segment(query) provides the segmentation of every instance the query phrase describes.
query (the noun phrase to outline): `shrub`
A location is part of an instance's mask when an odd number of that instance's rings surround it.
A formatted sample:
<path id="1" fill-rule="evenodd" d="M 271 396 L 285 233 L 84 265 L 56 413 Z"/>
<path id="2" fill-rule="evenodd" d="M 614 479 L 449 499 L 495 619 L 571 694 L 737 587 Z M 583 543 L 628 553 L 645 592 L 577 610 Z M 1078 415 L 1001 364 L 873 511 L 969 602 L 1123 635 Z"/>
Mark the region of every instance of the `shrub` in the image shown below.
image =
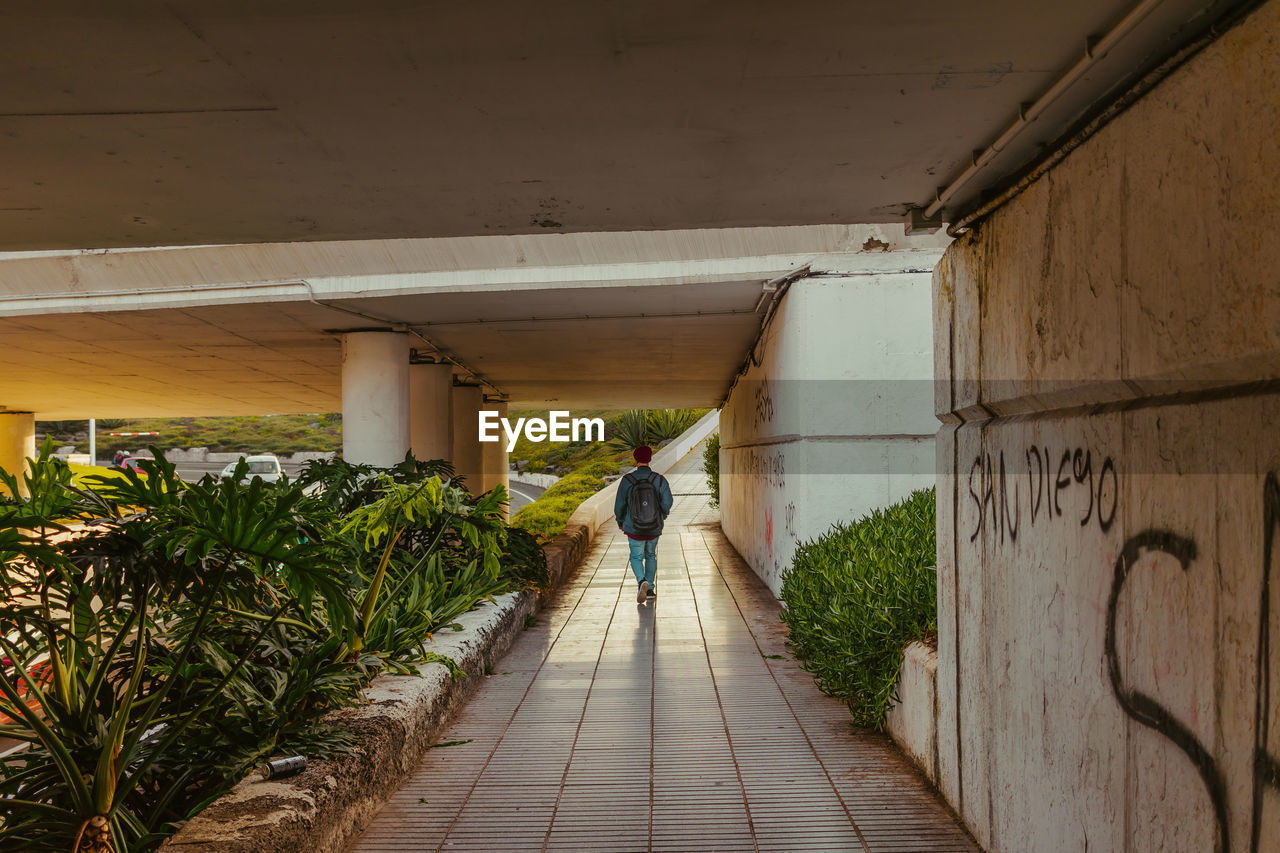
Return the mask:
<path id="1" fill-rule="evenodd" d="M 711 494 L 709 501 L 711 506 L 718 507 L 720 500 L 720 465 L 719 454 L 721 442 L 718 431 L 710 437 L 705 444 L 703 453 L 704 463 L 704 469 Z"/>
<path id="2" fill-rule="evenodd" d="M 143 851 L 155 848 L 174 826 L 231 786 L 251 765 L 284 748 L 322 756 L 344 746 L 348 735 L 326 729 L 325 712 L 361 701 L 361 689 L 383 668 L 407 673 L 428 659 L 457 667 L 425 649 L 422 642 L 479 601 L 510 589 L 514 574 L 537 574 L 525 543 L 503 550 L 502 488 L 477 498 L 425 471 L 442 466 L 409 459 L 391 469 L 313 465 L 313 482 L 240 482 L 248 467 L 242 460 L 233 478 L 184 483 L 158 452 L 142 474 L 128 469 L 75 482 L 70 467 L 50 457 L 47 443 L 24 477 L 23 498 L 16 478 L 0 469 L 0 563 L 0 719 L 9 719 L 0 732 L 28 745 L 0 762 L 0 849 L 18 851 L 70 850 L 87 838 L 105 849 Z"/>
<path id="3" fill-rule="evenodd" d="M 605 486 L 604 475 L 617 471 L 615 465 L 607 461 L 598 461 L 588 465 L 573 474 L 563 477 L 537 500 L 523 508 L 512 517 L 511 526 L 528 531 L 543 541 L 548 541 L 563 531 L 568 519 L 583 502 Z"/>
<path id="4" fill-rule="evenodd" d="M 628 410 L 619 416 L 613 426 L 609 442 L 621 448 L 630 449 L 649 443 L 650 439 L 649 424 L 649 412 L 645 410 Z"/>
<path id="5" fill-rule="evenodd" d="M 526 586 L 542 589 L 548 587 L 549 579 L 545 552 L 535 535 L 519 527 L 510 527 L 507 532 L 507 540 L 500 558 L 504 572 L 517 579 Z"/>
<path id="6" fill-rule="evenodd" d="M 655 445 L 675 439 L 693 425 L 704 410 L 689 410 L 665 409 L 650 411 L 648 419 L 648 425 L 649 443 Z"/>
<path id="7" fill-rule="evenodd" d="M 879 728 L 895 693 L 896 679 L 907 643 L 936 636 L 936 571 L 935 494 L 933 488 L 915 492 L 902 502 L 874 512 L 851 525 L 839 524 L 817 539 L 800 545 L 782 586 L 783 619 L 790 627 L 790 641 L 804 668 L 813 673 L 822 691 L 845 699 L 859 726 Z"/>

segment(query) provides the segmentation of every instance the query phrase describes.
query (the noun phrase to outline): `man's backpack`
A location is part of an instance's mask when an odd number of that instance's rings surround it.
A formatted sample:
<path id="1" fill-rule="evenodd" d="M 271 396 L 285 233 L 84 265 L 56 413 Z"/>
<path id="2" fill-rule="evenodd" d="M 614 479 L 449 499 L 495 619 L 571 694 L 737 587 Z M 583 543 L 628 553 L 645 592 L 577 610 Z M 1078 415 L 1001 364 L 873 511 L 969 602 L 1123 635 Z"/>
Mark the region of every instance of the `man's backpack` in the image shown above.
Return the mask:
<path id="1" fill-rule="evenodd" d="M 634 476 L 634 472 L 626 475 L 625 479 L 632 485 L 628 500 L 629 517 L 634 533 L 641 535 L 656 535 L 660 533 L 663 525 L 663 520 L 661 512 L 660 494 L 656 481 L 660 475 L 652 472 L 647 480 L 640 480 Z"/>

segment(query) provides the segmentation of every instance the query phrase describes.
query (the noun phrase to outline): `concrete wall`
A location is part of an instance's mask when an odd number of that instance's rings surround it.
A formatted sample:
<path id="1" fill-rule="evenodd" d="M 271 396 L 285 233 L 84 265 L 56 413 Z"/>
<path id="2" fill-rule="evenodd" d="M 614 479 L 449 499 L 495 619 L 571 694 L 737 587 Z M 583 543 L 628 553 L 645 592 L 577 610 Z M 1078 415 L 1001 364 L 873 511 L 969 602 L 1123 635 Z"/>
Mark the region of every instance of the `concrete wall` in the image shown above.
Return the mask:
<path id="1" fill-rule="evenodd" d="M 550 488 L 561 479 L 558 475 L 539 473 L 528 473 L 511 470 L 509 474 L 509 481 L 528 484 L 545 489 Z"/>
<path id="2" fill-rule="evenodd" d="M 849 521 L 935 482 L 934 435 L 938 426 L 932 412 L 932 333 L 930 321 L 930 272 L 941 252 L 924 241 L 922 247 L 892 251 L 875 250 L 832 261 L 814 276 L 793 283 L 757 347 L 755 359 L 733 389 L 721 413 L 721 510 L 723 530 L 740 553 L 777 595 L 798 543 L 816 537 L 837 521 Z"/>
<path id="3" fill-rule="evenodd" d="M 993 851 L 1259 851 L 1280 849 L 1280 654 L 1280 585 L 1271 562 L 1280 524 L 1280 394 L 1280 238 L 1280 3 L 1271 2 L 1197 56 L 1023 194 L 949 249 L 935 276 L 937 364 L 939 383 L 939 557 L 940 625 L 938 678 L 940 787 L 985 847 Z"/>
<path id="4" fill-rule="evenodd" d="M 938 719 L 937 656 L 935 651 L 921 642 L 913 642 L 905 649 L 896 687 L 897 701 L 892 703 L 885 717 L 885 730 L 921 770 L 930 781 L 937 783 L 939 764 L 937 729 Z"/>

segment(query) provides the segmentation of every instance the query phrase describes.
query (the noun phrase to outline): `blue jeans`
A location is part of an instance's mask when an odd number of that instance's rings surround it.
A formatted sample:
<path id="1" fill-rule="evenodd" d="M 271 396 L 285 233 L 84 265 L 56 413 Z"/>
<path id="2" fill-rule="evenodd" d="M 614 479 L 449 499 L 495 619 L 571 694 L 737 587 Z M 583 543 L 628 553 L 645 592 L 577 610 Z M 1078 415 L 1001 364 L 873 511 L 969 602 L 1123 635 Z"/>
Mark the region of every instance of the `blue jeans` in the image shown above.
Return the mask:
<path id="1" fill-rule="evenodd" d="M 650 588 L 654 588 L 657 563 L 656 558 L 657 539 L 647 540 L 629 539 L 630 557 L 630 565 L 638 583 L 645 581 L 649 582 Z"/>

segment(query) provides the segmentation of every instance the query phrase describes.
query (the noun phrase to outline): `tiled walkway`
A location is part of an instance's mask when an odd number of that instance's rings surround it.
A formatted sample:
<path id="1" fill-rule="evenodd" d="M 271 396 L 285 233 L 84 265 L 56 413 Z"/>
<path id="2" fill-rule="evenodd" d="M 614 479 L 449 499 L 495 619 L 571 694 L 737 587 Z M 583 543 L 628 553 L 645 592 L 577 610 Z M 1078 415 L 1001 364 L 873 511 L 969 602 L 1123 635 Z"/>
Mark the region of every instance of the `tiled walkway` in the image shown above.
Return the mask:
<path id="1" fill-rule="evenodd" d="M 606 532 L 592 549 L 579 573 L 506 656 L 441 740 L 466 742 L 435 749 L 348 851 L 355 853 L 402 851 L 829 851 L 976 851 L 928 786 L 882 736 L 856 732 L 842 703 L 822 695 L 789 655 L 776 601 L 720 534 L 717 512 L 708 506 L 699 450 L 693 452 L 669 475 L 677 500 L 658 550 L 658 600 L 638 605 L 624 537 Z"/>

